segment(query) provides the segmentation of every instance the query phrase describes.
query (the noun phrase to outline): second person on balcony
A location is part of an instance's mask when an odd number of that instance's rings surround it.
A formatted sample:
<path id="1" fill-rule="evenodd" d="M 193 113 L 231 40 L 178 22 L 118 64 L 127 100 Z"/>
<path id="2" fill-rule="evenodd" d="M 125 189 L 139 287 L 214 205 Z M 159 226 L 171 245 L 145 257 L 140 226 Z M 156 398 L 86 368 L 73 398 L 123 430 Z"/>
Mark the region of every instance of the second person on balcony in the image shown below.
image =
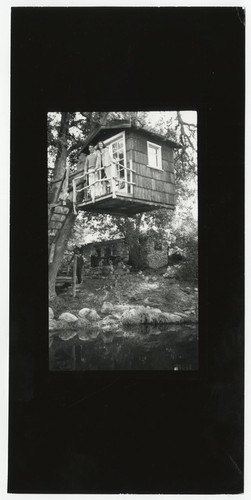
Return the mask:
<path id="1" fill-rule="evenodd" d="M 98 158 L 97 162 L 98 164 L 98 168 L 102 169 L 101 172 L 101 180 L 104 176 L 107 180 L 105 184 L 102 181 L 102 192 L 99 194 L 104 194 L 109 191 L 113 192 L 115 189 L 115 185 L 117 178 L 117 171 L 116 164 L 115 160 L 111 156 L 109 150 L 101 140 L 97 146 L 97 154 Z"/>
<path id="2" fill-rule="evenodd" d="M 87 199 L 89 193 L 93 201 L 95 200 L 95 195 L 97 195 L 97 190 L 96 185 L 97 175 L 96 171 L 98 167 L 98 155 L 93 145 L 89 145 L 89 154 L 86 159 L 86 165 L 85 163 L 86 172 L 88 176 L 87 184 L 89 187 L 87 191 Z"/>

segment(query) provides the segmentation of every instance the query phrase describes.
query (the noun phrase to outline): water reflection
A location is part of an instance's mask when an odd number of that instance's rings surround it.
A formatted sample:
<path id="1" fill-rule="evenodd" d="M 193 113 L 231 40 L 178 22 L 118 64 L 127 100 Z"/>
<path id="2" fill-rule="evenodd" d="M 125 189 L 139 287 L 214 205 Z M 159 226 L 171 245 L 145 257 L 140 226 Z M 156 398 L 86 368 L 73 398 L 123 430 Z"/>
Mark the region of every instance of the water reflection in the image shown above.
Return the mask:
<path id="1" fill-rule="evenodd" d="M 113 332 L 101 332 L 95 336 L 84 336 L 82 341 L 77 335 L 68 340 L 61 340 L 58 335 L 54 336 L 50 348 L 50 369 L 66 371 L 79 370 L 190 370 L 198 370 L 198 342 L 197 325 L 173 326 L 166 328 L 155 328 L 150 326 Z"/>

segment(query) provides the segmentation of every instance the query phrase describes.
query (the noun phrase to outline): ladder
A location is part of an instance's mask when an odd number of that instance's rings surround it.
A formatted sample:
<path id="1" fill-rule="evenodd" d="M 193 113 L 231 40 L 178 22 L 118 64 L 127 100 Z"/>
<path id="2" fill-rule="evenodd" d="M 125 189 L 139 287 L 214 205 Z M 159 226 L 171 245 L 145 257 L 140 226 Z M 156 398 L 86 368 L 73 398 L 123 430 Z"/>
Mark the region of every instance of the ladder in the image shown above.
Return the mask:
<path id="1" fill-rule="evenodd" d="M 48 234 L 49 256 L 49 264 L 53 261 L 55 246 L 56 241 L 58 237 L 60 231 L 64 225 L 68 214 L 71 209 L 64 204 L 66 203 L 62 201 L 57 203 L 50 205 L 48 213 Z"/>

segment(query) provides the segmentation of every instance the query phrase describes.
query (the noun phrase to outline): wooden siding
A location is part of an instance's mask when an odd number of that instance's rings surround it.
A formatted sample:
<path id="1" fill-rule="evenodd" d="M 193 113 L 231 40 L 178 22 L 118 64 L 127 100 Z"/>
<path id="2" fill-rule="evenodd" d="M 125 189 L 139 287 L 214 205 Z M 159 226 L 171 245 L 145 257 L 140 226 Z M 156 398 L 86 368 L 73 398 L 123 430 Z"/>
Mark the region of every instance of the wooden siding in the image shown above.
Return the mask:
<path id="1" fill-rule="evenodd" d="M 135 182 L 133 190 L 133 199 L 144 200 L 151 202 L 171 205 L 175 205 L 175 197 L 173 151 L 169 146 L 162 144 L 157 140 L 152 139 L 153 142 L 161 146 L 162 150 L 162 164 L 163 170 L 155 169 L 147 166 L 148 159 L 147 150 L 147 141 L 148 139 L 141 136 L 132 131 L 126 131 L 126 148 L 127 162 L 131 159 L 133 164 L 132 166 L 135 171 L 133 175 L 133 182 Z"/>
<path id="2" fill-rule="evenodd" d="M 175 203 L 175 195 L 170 193 L 154 191 L 150 189 L 135 187 L 134 190 L 133 198 L 136 199 L 150 201 L 156 203 L 171 205 L 169 204 L 174 205 Z"/>

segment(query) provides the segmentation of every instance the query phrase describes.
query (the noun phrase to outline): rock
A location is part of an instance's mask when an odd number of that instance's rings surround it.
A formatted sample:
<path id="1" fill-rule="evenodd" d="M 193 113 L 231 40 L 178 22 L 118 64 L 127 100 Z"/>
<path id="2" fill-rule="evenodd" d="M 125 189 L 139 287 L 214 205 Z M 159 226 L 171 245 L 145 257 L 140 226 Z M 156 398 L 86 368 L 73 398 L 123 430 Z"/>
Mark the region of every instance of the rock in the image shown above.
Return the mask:
<path id="1" fill-rule="evenodd" d="M 77 335 L 77 333 L 73 331 L 64 331 L 66 332 L 62 332 L 58 335 L 60 339 L 65 341 L 69 340 Z"/>
<path id="2" fill-rule="evenodd" d="M 99 322 L 99 326 L 100 326 L 103 327 L 101 326 L 113 325 L 117 323 L 116 319 L 112 316 L 114 315 L 109 315 L 104 318 Z"/>
<path id="3" fill-rule="evenodd" d="M 112 312 L 114 307 L 112 303 L 108 302 L 104 302 L 102 306 L 101 311 L 103 313 L 108 313 Z"/>
<path id="4" fill-rule="evenodd" d="M 124 312 L 121 317 L 122 324 L 128 325 L 145 324 L 155 324 L 176 323 L 180 323 L 185 321 L 181 316 L 175 314 L 169 313 L 163 313 L 160 309 L 156 308 L 152 308 L 148 306 L 146 307 L 142 306 L 138 306 L 125 311 Z"/>
<path id="5" fill-rule="evenodd" d="M 188 317 L 186 314 L 178 312 L 174 312 L 174 314 L 179 316 L 185 319 L 189 318 Z"/>
<path id="6" fill-rule="evenodd" d="M 98 322 L 98 328 L 100 328 L 102 332 L 112 332 L 117 331 L 118 327 L 118 318 L 114 319 L 113 315 L 109 315 Z M 119 319 L 120 321 L 120 316 Z"/>
<path id="7" fill-rule="evenodd" d="M 79 317 L 83 318 L 87 316 L 87 314 L 92 310 L 89 308 L 82 308 L 78 313 Z"/>
<path id="8" fill-rule="evenodd" d="M 52 319 L 50 320 L 49 321 L 49 330 L 62 330 L 67 328 L 68 330 L 69 326 L 69 323 L 67 321 L 63 320 L 56 320 Z"/>
<path id="9" fill-rule="evenodd" d="M 49 330 L 53 330 L 57 329 L 57 323 L 58 323 L 57 321 L 53 319 L 49 319 Z"/>
<path id="10" fill-rule="evenodd" d="M 184 319 L 180 316 L 176 314 L 172 313 L 162 313 L 164 317 L 165 318 L 164 323 L 179 323 L 184 322 Z"/>
<path id="11" fill-rule="evenodd" d="M 96 311 L 95 309 L 92 309 L 90 313 L 89 313 L 87 317 L 89 321 L 97 321 L 101 318 L 100 317 Z"/>
<path id="12" fill-rule="evenodd" d="M 53 319 L 54 317 L 54 313 L 51 307 L 49 307 L 49 319 Z"/>
<path id="13" fill-rule="evenodd" d="M 59 320 L 63 320 L 70 323 L 73 322 L 77 321 L 78 318 L 74 315 L 72 313 L 66 312 L 64 313 L 63 313 L 59 316 Z"/>
<path id="14" fill-rule="evenodd" d="M 89 321 L 97 321 L 101 318 L 100 317 L 97 313 L 95 309 L 85 308 L 84 308 L 80 310 L 78 314 L 80 317 L 81 318 L 85 318 Z"/>
<path id="15" fill-rule="evenodd" d="M 75 326 L 75 322 L 70 323 L 64 320 L 58 320 L 57 323 L 57 329 L 61 330 L 66 329 L 67 329 L 71 328 L 74 323 Z"/>
<path id="16" fill-rule="evenodd" d="M 124 312 L 121 317 L 122 324 L 129 325 L 138 324 L 142 324 L 147 322 L 146 312 L 146 308 L 142 306 L 138 306 L 137 308 L 135 307 L 124 311 Z"/>
<path id="17" fill-rule="evenodd" d="M 87 328 L 91 326 L 91 325 L 90 321 L 86 318 L 78 318 L 77 322 L 75 324 L 76 327 L 83 328 Z"/>

